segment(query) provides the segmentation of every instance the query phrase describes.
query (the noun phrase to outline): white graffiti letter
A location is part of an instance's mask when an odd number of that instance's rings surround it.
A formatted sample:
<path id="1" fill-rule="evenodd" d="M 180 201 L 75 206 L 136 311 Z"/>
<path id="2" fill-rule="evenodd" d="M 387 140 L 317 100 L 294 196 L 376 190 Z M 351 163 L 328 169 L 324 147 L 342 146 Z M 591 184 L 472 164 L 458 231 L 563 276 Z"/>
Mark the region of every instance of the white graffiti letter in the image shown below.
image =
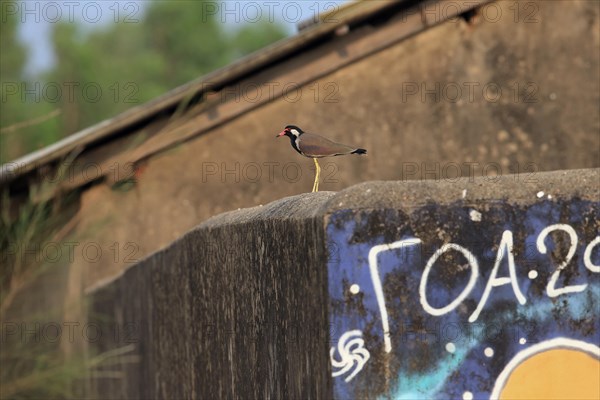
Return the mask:
<path id="1" fill-rule="evenodd" d="M 476 321 L 480 313 L 485 305 L 493 287 L 498 287 L 506 284 L 511 283 L 515 295 L 520 304 L 525 304 L 526 300 L 519 287 L 517 277 L 516 277 L 514 256 L 513 251 L 513 233 L 509 230 L 503 231 L 503 233 L 500 245 L 499 246 L 496 260 L 485 289 L 481 299 L 476 309 L 469 318 L 469 322 L 473 322 Z M 499 267 L 505 255 L 508 257 L 508 263 L 509 277 L 497 277 Z"/>
<path id="2" fill-rule="evenodd" d="M 338 368 L 338 371 L 333 371 L 332 376 L 336 377 L 344 374 L 354 367 L 354 370 L 345 378 L 345 382 L 348 382 L 354 378 L 362 369 L 370 357 L 370 353 L 364 346 L 364 341 L 362 338 L 362 332 L 359 330 L 354 330 L 344 333 L 340 338 L 337 347 L 338 354 L 340 355 L 340 360 L 336 360 L 334 355 L 336 348 L 331 346 L 330 353 L 330 357 L 333 368 Z"/>
<path id="3" fill-rule="evenodd" d="M 584 252 L 584 264 L 586 268 L 592 272 L 599 273 L 600 273 L 600 265 L 594 265 L 591 258 L 592 256 L 592 249 L 599 244 L 600 244 L 600 236 L 597 236 L 593 241 L 589 243 Z"/>
<path id="4" fill-rule="evenodd" d="M 426 312 L 435 316 L 441 316 L 455 309 L 464 299 L 470 292 L 474 286 L 478 277 L 479 266 L 476 258 L 469 250 L 457 244 L 451 243 L 445 244 L 433 254 L 426 265 L 421 278 L 419 289 L 420 302 Z M 432 267 L 435 262 L 441 255 L 450 249 L 461 252 L 467 260 L 471 269 L 471 275 L 467 285 L 456 299 L 446 306 L 441 308 L 436 308 L 430 305 L 426 297 L 427 280 Z"/>
<path id="5" fill-rule="evenodd" d="M 392 350 L 391 343 L 387 310 L 385 302 L 381 280 L 379 274 L 377 262 L 377 256 L 380 252 L 414 245 L 421 243 L 421 240 L 417 238 L 411 238 L 387 244 L 379 245 L 372 247 L 368 256 L 370 272 L 377 300 L 381 315 L 384 341 L 384 349 L 387 354 Z"/>
<path id="6" fill-rule="evenodd" d="M 563 294 L 579 292 L 584 291 L 588 284 L 566 286 L 562 288 L 556 288 L 556 284 L 558 280 L 560 273 L 568 264 L 574 255 L 576 250 L 578 239 L 576 232 L 570 225 L 562 224 L 554 224 L 542 230 L 537 239 L 537 245 L 538 251 L 542 254 L 547 254 L 547 249 L 544 241 L 549 233 L 555 230 L 561 230 L 569 234 L 570 240 L 570 246 L 565 260 L 560 264 L 552 275 L 548 283 L 546 290 L 548 297 L 556 297 Z"/>

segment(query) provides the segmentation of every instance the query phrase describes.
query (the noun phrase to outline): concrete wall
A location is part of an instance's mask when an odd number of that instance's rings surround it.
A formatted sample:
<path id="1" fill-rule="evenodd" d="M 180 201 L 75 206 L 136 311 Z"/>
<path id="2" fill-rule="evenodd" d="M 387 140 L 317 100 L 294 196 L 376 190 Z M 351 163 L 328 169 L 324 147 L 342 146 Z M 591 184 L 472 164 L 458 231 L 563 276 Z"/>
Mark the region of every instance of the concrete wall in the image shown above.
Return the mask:
<path id="1" fill-rule="evenodd" d="M 499 398 L 598 398 L 600 385 L 600 322 L 597 311 L 600 304 L 600 169 L 539 173 L 533 181 L 516 175 L 498 178 L 460 179 L 453 182 L 373 182 L 357 185 L 339 193 L 323 192 L 286 198 L 261 207 L 230 212 L 210 219 L 169 246 L 126 271 L 119 279 L 94 289 L 89 295 L 96 324 L 107 330 L 114 325 L 132 327 L 130 341 L 141 358 L 139 363 L 118 363 L 114 368 L 125 373 L 123 380 L 93 379 L 91 387 L 99 397 L 304 398 Z M 97 344 L 102 351 L 125 343 L 106 334 Z"/>
<path id="2" fill-rule="evenodd" d="M 332 391 L 328 358 L 327 297 L 326 255 L 321 219 L 314 216 L 315 205 L 332 195 L 323 194 L 316 197 L 307 195 L 286 199 L 263 209 L 221 219 L 219 223 L 208 223 L 184 236 L 169 247 L 151 256 L 128 270 L 117 280 L 93 292 L 90 315 L 94 316 L 92 323 L 105 333 L 99 343 L 98 353 L 133 343 L 141 362 L 117 364 L 117 371 L 125 373 L 123 379 L 93 379 L 91 389 L 96 398 L 257 398 L 319 399 L 328 397 Z M 115 327 L 128 334 L 114 335 Z"/>

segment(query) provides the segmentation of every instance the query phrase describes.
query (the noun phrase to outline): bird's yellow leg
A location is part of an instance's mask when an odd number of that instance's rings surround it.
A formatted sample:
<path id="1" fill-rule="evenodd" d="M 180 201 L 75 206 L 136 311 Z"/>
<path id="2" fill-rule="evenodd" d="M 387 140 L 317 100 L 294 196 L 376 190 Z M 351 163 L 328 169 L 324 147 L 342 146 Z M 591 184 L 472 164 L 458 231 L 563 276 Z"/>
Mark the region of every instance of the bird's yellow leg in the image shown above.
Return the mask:
<path id="1" fill-rule="evenodd" d="M 313 186 L 312 192 L 318 192 L 319 181 L 320 177 L 320 167 L 316 158 L 313 158 L 315 164 L 316 170 L 315 180 Z"/>

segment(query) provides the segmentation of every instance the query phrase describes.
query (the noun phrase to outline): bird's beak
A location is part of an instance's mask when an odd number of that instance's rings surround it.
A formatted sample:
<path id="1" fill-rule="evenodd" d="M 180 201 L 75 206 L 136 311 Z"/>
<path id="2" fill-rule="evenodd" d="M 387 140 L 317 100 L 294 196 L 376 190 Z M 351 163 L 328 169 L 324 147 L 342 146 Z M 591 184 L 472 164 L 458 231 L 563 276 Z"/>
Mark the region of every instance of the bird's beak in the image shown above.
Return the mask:
<path id="1" fill-rule="evenodd" d="M 276 138 L 280 137 L 285 136 L 286 132 L 285 130 L 281 132 L 277 135 L 276 134 Z"/>

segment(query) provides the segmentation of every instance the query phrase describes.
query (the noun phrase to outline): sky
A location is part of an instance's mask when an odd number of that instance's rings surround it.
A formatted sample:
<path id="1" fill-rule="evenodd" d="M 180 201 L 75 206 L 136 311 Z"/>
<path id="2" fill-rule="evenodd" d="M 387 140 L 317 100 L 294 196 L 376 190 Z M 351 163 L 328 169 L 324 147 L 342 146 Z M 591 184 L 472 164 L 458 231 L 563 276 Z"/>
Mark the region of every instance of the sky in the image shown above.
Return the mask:
<path id="1" fill-rule="evenodd" d="M 36 0 L 2 2 L 3 13 L 21 12 L 21 24 L 19 30 L 19 39 L 27 45 L 29 52 L 25 75 L 31 76 L 51 68 L 55 60 L 51 44 L 51 34 L 53 26 L 60 21 L 79 23 L 85 29 L 94 30 L 107 26 L 116 21 L 127 21 L 134 22 L 143 16 L 144 10 L 149 1 L 129 0 L 88 0 L 80 1 L 64 0 L 58 1 Z M 350 0 L 317 1 L 313 0 L 281 1 L 262 0 L 256 1 L 237 1 L 227 0 L 213 5 L 207 5 L 207 15 L 213 14 L 232 30 L 245 23 L 254 22 L 260 17 L 269 21 L 276 21 L 285 26 L 290 36 L 296 32 L 297 23 L 306 20 L 319 13 L 333 10 Z"/>

